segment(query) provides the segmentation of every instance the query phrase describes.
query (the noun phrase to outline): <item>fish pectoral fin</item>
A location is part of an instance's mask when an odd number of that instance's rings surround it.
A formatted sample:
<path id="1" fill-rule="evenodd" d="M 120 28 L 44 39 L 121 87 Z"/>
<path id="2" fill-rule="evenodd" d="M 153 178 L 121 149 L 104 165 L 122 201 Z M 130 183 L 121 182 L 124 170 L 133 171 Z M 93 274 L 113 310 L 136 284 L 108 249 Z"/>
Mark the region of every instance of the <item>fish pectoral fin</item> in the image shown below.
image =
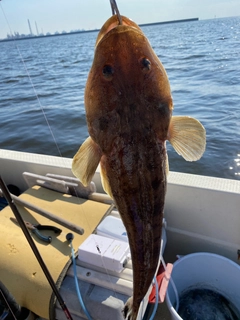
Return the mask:
<path id="1" fill-rule="evenodd" d="M 168 139 L 177 153 L 182 156 L 185 160 L 190 161 L 195 161 L 200 159 L 203 154 L 205 150 L 206 144 L 206 132 L 204 127 L 199 121 L 194 118 L 186 116 L 174 116 L 171 120 L 169 127 L 168 135 Z"/>
<path id="2" fill-rule="evenodd" d="M 101 155 L 101 151 L 98 145 L 93 141 L 91 137 L 88 137 L 81 146 L 76 154 L 73 159 L 72 166 L 72 171 L 75 176 L 79 179 L 84 186 L 87 186 L 91 181 L 95 172 L 100 161 Z"/>

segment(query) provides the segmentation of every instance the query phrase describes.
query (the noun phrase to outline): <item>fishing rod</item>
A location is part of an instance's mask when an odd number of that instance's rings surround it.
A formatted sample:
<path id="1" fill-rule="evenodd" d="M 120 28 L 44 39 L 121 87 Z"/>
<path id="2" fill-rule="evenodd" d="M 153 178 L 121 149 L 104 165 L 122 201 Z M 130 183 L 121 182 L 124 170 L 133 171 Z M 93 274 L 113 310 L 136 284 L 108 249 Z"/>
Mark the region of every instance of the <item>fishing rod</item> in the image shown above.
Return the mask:
<path id="1" fill-rule="evenodd" d="M 58 290 L 54 281 L 50 273 L 39 252 L 22 218 L 17 208 L 5 183 L 0 174 L 0 185 L 3 193 L 11 209 L 27 240 L 30 246 L 38 261 L 40 266 L 46 277 L 62 309 L 65 314 L 67 319 L 73 320 L 73 319 L 61 295 Z"/>

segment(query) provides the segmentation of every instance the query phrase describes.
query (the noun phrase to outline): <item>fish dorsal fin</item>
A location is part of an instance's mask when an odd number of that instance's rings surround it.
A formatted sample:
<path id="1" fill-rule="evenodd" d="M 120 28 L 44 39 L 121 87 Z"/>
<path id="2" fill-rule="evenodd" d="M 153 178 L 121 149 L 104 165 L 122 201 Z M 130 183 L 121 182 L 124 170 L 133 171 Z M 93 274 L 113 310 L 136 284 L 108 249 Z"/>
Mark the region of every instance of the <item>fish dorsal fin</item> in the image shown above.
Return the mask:
<path id="1" fill-rule="evenodd" d="M 104 157 L 103 156 L 100 163 L 100 167 L 101 179 L 102 185 L 105 192 L 113 199 L 112 193 L 108 178 L 106 172 Z"/>
<path id="2" fill-rule="evenodd" d="M 91 138 L 92 137 L 88 137 L 81 146 L 76 154 L 73 159 L 72 166 L 72 171 L 74 175 L 78 178 L 84 186 L 87 186 L 91 181 L 95 172 L 100 161 L 101 155 L 101 151 L 99 147 Z"/>
<path id="3" fill-rule="evenodd" d="M 205 129 L 199 121 L 194 118 L 186 116 L 173 116 L 170 123 L 169 128 L 168 135 L 168 139 L 177 153 L 182 156 L 185 160 L 190 161 L 195 161 L 200 159 L 205 150 L 206 144 L 206 134 Z"/>

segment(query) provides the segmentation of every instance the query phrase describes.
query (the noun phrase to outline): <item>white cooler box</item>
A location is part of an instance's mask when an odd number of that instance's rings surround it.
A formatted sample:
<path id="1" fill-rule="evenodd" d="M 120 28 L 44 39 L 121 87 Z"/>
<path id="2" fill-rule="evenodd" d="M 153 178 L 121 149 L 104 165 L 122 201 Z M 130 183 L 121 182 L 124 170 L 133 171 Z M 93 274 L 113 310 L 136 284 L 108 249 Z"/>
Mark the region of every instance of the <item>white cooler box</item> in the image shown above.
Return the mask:
<path id="1" fill-rule="evenodd" d="M 106 237 L 116 239 L 118 239 L 122 241 L 128 242 L 128 239 L 126 230 L 124 225 L 121 219 L 114 216 L 109 215 L 101 222 L 97 228 L 97 234 Z"/>
<path id="2" fill-rule="evenodd" d="M 130 248 L 128 242 L 113 239 L 96 234 L 92 234 L 78 247 L 78 259 L 83 262 L 100 267 L 105 269 L 114 271 L 119 273 L 123 270 L 127 263 L 130 257 Z"/>

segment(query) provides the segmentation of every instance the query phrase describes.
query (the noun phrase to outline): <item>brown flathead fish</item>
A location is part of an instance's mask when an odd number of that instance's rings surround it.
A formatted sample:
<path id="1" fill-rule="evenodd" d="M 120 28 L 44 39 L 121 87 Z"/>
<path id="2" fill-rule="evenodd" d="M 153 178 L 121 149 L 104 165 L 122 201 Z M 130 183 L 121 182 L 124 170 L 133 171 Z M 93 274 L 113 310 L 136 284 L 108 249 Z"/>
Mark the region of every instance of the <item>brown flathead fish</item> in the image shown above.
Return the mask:
<path id="1" fill-rule="evenodd" d="M 99 163 L 101 167 L 101 174 L 103 186 L 106 192 L 114 199 L 128 234 L 133 267 L 133 296 L 126 304 L 124 310 L 125 319 L 136 320 L 140 304 L 151 284 L 157 268 L 159 259 L 163 212 L 166 189 L 166 178 L 168 170 L 168 165 L 166 149 L 166 140 L 170 141 L 177 153 L 183 156 L 188 162 L 198 160 L 204 152 L 206 140 L 204 127 L 196 119 L 183 116 L 172 117 L 173 105 L 170 87 L 166 71 L 141 30 L 136 24 L 127 18 L 122 16 L 123 25 L 120 25 L 116 16 L 112 16 L 103 26 L 97 38 L 93 63 L 88 78 L 85 91 L 85 103 L 87 122 L 90 136 L 82 145 L 73 160 L 73 172 L 85 186 L 89 184 Z"/>

